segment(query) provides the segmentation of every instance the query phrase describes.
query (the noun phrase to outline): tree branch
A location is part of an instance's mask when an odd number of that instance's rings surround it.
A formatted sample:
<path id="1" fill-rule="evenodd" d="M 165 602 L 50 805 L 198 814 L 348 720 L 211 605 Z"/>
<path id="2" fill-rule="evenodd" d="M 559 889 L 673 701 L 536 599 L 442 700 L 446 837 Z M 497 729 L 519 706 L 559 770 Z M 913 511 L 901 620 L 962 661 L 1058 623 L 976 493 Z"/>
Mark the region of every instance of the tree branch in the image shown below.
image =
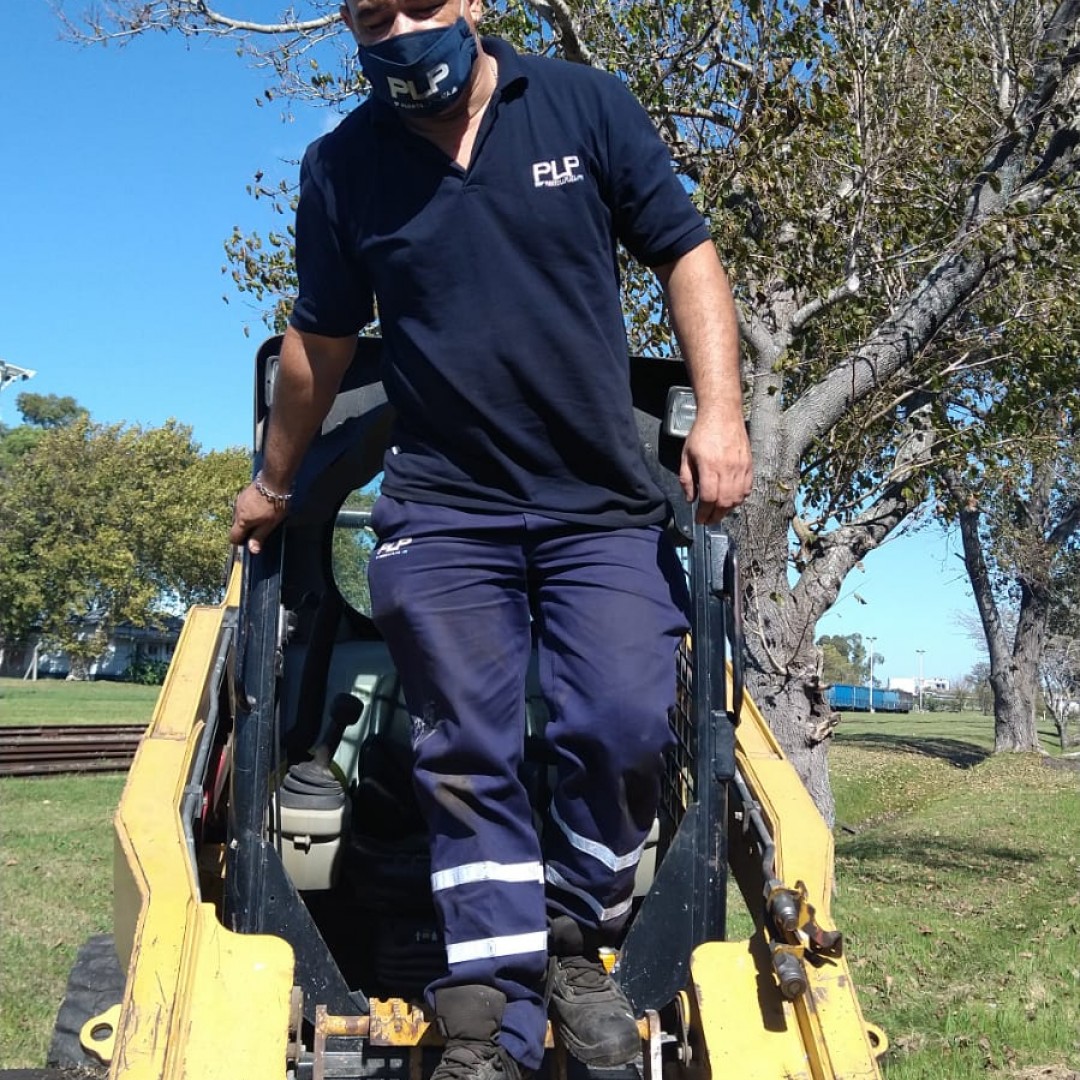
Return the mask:
<path id="1" fill-rule="evenodd" d="M 256 23 L 245 20 L 233 19 L 214 10 L 202 0 L 195 0 L 194 5 L 198 11 L 209 23 L 231 30 L 273 35 L 278 34 L 305 33 L 321 29 L 340 21 L 340 16 L 336 11 L 316 19 L 272 24 Z"/>
<path id="2" fill-rule="evenodd" d="M 963 559 L 968 573 L 991 659 L 991 671 L 997 670 L 1006 661 L 1009 651 L 1000 614 L 993 596 L 993 589 L 979 534 L 980 511 L 956 470 L 948 469 L 942 473 L 945 484 L 958 507 L 958 519 L 964 555 Z"/>
<path id="3" fill-rule="evenodd" d="M 883 486 L 880 496 L 850 522 L 824 535 L 816 535 L 808 545 L 804 540 L 803 549 L 809 557 L 792 594 L 795 603 L 809 606 L 813 625 L 835 603 L 846 575 L 871 551 L 875 549 L 901 522 L 915 511 L 922 498 L 911 490 L 912 477 L 923 470 L 930 461 L 936 440 L 936 433 L 930 421 L 928 403 L 912 411 L 907 422 L 907 430 L 898 448 L 895 464 Z"/>
<path id="4" fill-rule="evenodd" d="M 1080 15 L 1080 0 L 1061 0 L 1041 41 L 1041 59 L 1031 86 L 1008 123 L 1002 125 L 969 196 L 963 217 L 952 243 L 909 295 L 848 360 L 840 364 L 788 408 L 787 425 L 801 452 L 837 422 L 851 406 L 917 358 L 954 311 L 976 291 L 989 272 L 1012 256 L 1005 239 L 989 244 L 987 227 L 1022 200 L 1031 209 L 1051 199 L 1052 189 L 1035 187 L 1029 182 L 1031 174 L 1023 164 L 1049 112 L 1049 105 L 1080 62 L 1080 45 L 1070 44 Z M 1059 174 L 1077 167 L 1075 117 L 1049 138 L 1048 155 L 1052 150 Z"/>
<path id="5" fill-rule="evenodd" d="M 592 66 L 597 66 L 594 57 L 579 32 L 566 0 L 528 0 L 529 4 L 558 32 L 560 45 L 567 60 Z"/>
<path id="6" fill-rule="evenodd" d="M 817 297 L 806 304 L 795 313 L 791 320 L 791 329 L 793 334 L 798 333 L 817 315 L 838 303 L 856 295 L 861 284 L 858 273 L 853 273 L 843 282 L 831 290 L 827 295 Z"/>
<path id="7" fill-rule="evenodd" d="M 1047 542 L 1052 549 L 1061 549 L 1066 542 L 1080 527 L 1080 497 L 1065 509 L 1061 518 L 1048 537 Z"/>
<path id="8" fill-rule="evenodd" d="M 250 33 L 269 36 L 292 34 L 304 35 L 331 27 L 341 21 L 336 7 L 324 15 L 311 19 L 266 23 L 233 18 L 214 9 L 204 0 L 171 0 L 165 3 L 147 3 L 137 7 L 129 16 L 115 15 L 114 20 L 120 29 L 107 32 L 90 12 L 85 18 L 89 31 L 80 30 L 63 11 L 58 0 L 52 0 L 53 9 L 62 23 L 76 39 L 101 42 L 137 35 L 153 28 L 160 29 L 176 28 L 179 32 L 187 34 L 214 33 Z"/>

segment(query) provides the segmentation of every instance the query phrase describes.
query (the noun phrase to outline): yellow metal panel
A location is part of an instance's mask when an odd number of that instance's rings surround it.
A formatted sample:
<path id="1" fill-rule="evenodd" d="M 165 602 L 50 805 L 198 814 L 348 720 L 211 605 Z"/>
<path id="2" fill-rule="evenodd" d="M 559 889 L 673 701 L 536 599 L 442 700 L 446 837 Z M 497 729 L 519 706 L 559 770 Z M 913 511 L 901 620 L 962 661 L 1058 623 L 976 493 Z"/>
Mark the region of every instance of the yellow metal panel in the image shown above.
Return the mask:
<path id="1" fill-rule="evenodd" d="M 833 928 L 828 916 L 833 884 L 833 844 L 832 835 L 794 769 L 784 756 L 767 723 L 755 704 L 747 694 L 742 711 L 742 722 L 736 730 L 736 755 L 739 768 L 762 809 L 776 846 L 776 876 L 789 886 L 801 880 L 807 887 L 809 901 L 817 909 L 819 926 Z"/>
<path id="2" fill-rule="evenodd" d="M 808 968 L 809 991 L 792 1003 L 781 996 L 764 941 L 759 935 L 746 942 L 709 942 L 696 949 L 691 959 L 691 978 L 711 1075 L 715 1077 L 737 1076 L 744 1080 L 877 1080 L 880 1075 L 844 960 L 829 961 L 825 972 Z"/>
<path id="3" fill-rule="evenodd" d="M 228 1076 L 232 1080 L 269 1080 L 283 1075 L 293 957 L 290 947 L 278 938 L 234 935 L 219 925 L 212 905 L 200 904 L 195 872 L 182 827 L 180 809 L 211 690 L 210 680 L 220 638 L 223 608 L 196 608 L 189 614 L 152 720 L 134 760 L 116 816 L 117 862 L 115 901 L 118 950 L 129 957 L 128 978 L 110 1077 L 137 1080 Z M 229 593 L 234 604 L 238 576 L 234 573 Z"/>
<path id="4" fill-rule="evenodd" d="M 765 940 L 759 935 L 749 942 L 705 944 L 694 953 L 692 970 L 713 1075 L 723 1075 L 717 1064 L 727 1061 L 741 1077 L 807 1077 L 816 1080 L 871 1080 L 881 1076 L 845 958 L 818 957 L 804 961 L 809 990 L 791 1002 L 784 1001 L 773 973 Z M 830 910 L 833 887 L 833 837 L 753 700 L 745 696 L 741 724 L 736 730 L 736 756 L 739 769 L 761 809 L 776 847 L 775 873 L 787 888 L 803 882 L 808 903 L 815 908 L 815 923 L 823 930 L 835 929 Z M 760 1049 L 770 1063 L 764 1072 L 747 1072 Z M 743 1047 L 738 1056 L 732 1056 L 731 1047 Z M 794 1049 L 797 1040 L 802 1056 Z"/>
<path id="5" fill-rule="evenodd" d="M 776 876 L 789 887 L 802 880 L 807 888 L 808 900 L 816 909 L 821 928 L 833 928 L 829 918 L 830 899 L 833 889 L 833 843 L 831 834 L 794 769 L 786 760 L 746 759 L 737 748 L 736 755 L 739 767 L 760 805 L 776 846 Z"/>
<path id="6" fill-rule="evenodd" d="M 738 1078 L 742 1080 L 811 1080 L 812 1076 L 800 1030 L 791 1005 L 782 999 L 776 986 L 767 952 L 756 939 L 752 942 L 710 942 L 696 949 L 691 959 L 691 978 L 698 1005 L 711 1075 L 717 1078 Z"/>
<path id="7" fill-rule="evenodd" d="M 169 738 L 187 741 L 192 733 L 193 723 L 197 717 L 200 722 L 205 713 L 204 697 L 209 691 L 208 684 L 220 631 L 223 612 L 221 608 L 192 608 L 187 617 L 175 653 L 179 661 L 171 666 L 156 705 L 148 733 L 155 739 Z"/>
<path id="8" fill-rule="evenodd" d="M 201 905 L 190 924 L 183 987 L 178 996 L 176 1018 L 170 1034 L 167 1075 L 188 1080 L 269 1080 L 284 1076 L 293 958 L 292 949 L 277 937 L 233 934 L 221 926 L 211 905 Z"/>

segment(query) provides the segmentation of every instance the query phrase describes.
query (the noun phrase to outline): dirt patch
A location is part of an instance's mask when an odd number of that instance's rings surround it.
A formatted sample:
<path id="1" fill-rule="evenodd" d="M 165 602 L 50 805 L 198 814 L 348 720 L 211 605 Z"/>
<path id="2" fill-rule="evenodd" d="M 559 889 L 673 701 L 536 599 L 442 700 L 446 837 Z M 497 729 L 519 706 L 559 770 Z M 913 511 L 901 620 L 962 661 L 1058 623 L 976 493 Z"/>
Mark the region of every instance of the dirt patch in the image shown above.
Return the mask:
<path id="1" fill-rule="evenodd" d="M 1059 757 L 1053 757 L 1047 756 L 1043 762 L 1046 767 L 1061 769 L 1080 772 L 1080 755 L 1068 754 L 1070 755 Z M 1079 1074 L 1073 1073 L 1074 1076 Z"/>
<path id="2" fill-rule="evenodd" d="M 1049 1065 L 1032 1067 L 1008 1073 L 1010 1080 L 1080 1080 L 1080 1073 L 1065 1065 Z"/>

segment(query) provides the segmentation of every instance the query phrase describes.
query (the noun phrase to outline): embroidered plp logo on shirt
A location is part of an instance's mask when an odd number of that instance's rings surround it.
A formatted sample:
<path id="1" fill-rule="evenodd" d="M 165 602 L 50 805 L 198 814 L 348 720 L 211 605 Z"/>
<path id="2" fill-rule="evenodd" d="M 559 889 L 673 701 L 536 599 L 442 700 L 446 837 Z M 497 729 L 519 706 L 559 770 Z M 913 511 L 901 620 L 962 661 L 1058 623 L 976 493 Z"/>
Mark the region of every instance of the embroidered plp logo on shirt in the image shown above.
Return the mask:
<path id="1" fill-rule="evenodd" d="M 578 182 L 584 179 L 581 170 L 580 158 L 574 154 L 560 158 L 532 163 L 532 173 L 535 187 L 556 187 Z"/>

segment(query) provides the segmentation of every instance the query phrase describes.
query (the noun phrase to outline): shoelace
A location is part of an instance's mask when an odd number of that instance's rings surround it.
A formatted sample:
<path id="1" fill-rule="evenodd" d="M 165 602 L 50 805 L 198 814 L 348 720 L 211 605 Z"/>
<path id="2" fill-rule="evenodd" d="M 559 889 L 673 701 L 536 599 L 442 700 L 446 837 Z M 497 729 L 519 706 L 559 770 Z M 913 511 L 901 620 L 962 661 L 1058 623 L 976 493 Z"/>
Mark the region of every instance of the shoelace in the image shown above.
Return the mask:
<path id="1" fill-rule="evenodd" d="M 498 1056 L 498 1049 L 492 1042 L 454 1039 L 448 1042 L 437 1069 L 439 1080 L 471 1080 L 475 1075 L 477 1069 Z"/>
<path id="2" fill-rule="evenodd" d="M 561 957 L 558 961 L 566 983 L 577 992 L 586 994 L 610 992 L 612 988 L 606 970 L 600 961 L 594 961 L 582 956 Z"/>

